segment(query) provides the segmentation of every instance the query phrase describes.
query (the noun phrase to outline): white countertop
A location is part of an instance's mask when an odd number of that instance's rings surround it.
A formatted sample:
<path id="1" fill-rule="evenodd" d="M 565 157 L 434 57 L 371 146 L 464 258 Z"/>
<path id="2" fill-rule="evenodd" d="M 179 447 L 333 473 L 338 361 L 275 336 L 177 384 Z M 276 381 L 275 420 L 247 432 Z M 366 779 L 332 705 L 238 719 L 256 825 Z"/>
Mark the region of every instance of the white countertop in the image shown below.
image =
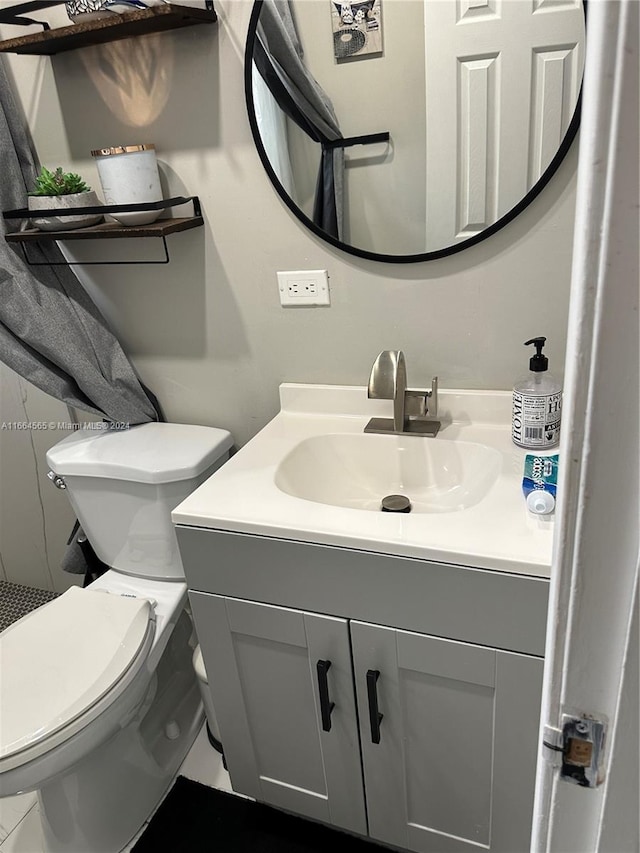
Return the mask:
<path id="1" fill-rule="evenodd" d="M 503 458 L 500 473 L 481 501 L 461 511 L 396 514 L 338 507 L 306 500 L 286 494 L 274 484 L 277 465 L 296 444 L 315 435 L 361 433 L 371 416 L 391 417 L 392 402 L 368 399 L 365 387 L 282 384 L 281 388 L 281 411 L 269 424 L 171 513 L 175 524 L 301 541 L 534 576 L 549 577 L 554 523 L 553 516 L 533 516 L 527 511 L 521 485 L 526 452 L 512 443 L 510 433 L 510 392 L 439 391 L 441 430 L 435 438 L 411 436 L 414 441 L 460 440 L 484 444 L 497 450 Z"/>

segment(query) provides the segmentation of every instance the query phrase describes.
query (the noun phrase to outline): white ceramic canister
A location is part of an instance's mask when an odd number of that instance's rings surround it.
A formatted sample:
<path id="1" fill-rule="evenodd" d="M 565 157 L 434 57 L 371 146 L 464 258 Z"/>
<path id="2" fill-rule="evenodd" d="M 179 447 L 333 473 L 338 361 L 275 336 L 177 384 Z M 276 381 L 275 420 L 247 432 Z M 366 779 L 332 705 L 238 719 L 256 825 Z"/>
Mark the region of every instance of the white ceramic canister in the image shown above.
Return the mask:
<path id="1" fill-rule="evenodd" d="M 163 199 L 154 144 L 139 144 L 98 149 L 90 152 L 95 159 L 106 204 L 130 204 L 157 201 Z M 126 227 L 151 223 L 161 215 L 161 210 L 108 214 Z"/>

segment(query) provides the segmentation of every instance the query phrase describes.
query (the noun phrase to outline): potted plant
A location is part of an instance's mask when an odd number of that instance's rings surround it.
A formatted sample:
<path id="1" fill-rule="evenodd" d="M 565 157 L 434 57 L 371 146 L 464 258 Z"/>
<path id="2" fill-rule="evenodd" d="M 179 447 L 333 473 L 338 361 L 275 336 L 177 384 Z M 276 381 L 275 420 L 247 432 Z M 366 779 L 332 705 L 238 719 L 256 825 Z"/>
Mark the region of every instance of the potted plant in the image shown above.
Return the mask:
<path id="1" fill-rule="evenodd" d="M 28 195 L 28 210 L 33 211 L 45 211 L 49 209 L 61 209 L 98 206 L 100 202 L 96 194 L 78 174 L 64 171 L 61 166 L 52 171 L 43 166 L 41 172 L 36 180 L 35 189 Z M 31 217 L 32 225 L 41 230 L 67 230 L 87 227 L 99 223 L 103 218 L 103 214 L 82 214 L 75 216 L 45 216 Z"/>

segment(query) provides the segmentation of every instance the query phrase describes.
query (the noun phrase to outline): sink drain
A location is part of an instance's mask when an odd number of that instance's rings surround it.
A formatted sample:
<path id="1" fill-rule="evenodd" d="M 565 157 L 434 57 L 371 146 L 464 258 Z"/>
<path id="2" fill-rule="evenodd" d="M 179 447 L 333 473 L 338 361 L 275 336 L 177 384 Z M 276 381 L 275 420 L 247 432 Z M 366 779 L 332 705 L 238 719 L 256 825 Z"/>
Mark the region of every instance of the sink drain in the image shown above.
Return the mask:
<path id="1" fill-rule="evenodd" d="M 393 494 L 383 498 L 381 502 L 381 512 L 388 512 L 407 513 L 411 512 L 411 502 L 406 496 Z"/>

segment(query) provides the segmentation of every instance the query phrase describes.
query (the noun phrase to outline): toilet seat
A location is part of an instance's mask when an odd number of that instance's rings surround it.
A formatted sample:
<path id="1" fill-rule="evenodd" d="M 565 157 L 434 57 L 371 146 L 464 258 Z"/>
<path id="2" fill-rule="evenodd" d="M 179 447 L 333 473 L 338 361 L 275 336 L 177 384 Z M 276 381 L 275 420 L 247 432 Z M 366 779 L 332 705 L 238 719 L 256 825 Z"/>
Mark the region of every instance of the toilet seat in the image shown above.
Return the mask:
<path id="1" fill-rule="evenodd" d="M 67 740 L 97 717 L 125 691 L 145 663 L 155 634 L 155 617 L 152 604 L 148 599 L 123 596 L 89 588 L 72 587 L 61 596 L 15 623 L 0 636 L 0 659 L 3 663 L 2 692 L 0 699 L 0 773 L 28 762 Z"/>

